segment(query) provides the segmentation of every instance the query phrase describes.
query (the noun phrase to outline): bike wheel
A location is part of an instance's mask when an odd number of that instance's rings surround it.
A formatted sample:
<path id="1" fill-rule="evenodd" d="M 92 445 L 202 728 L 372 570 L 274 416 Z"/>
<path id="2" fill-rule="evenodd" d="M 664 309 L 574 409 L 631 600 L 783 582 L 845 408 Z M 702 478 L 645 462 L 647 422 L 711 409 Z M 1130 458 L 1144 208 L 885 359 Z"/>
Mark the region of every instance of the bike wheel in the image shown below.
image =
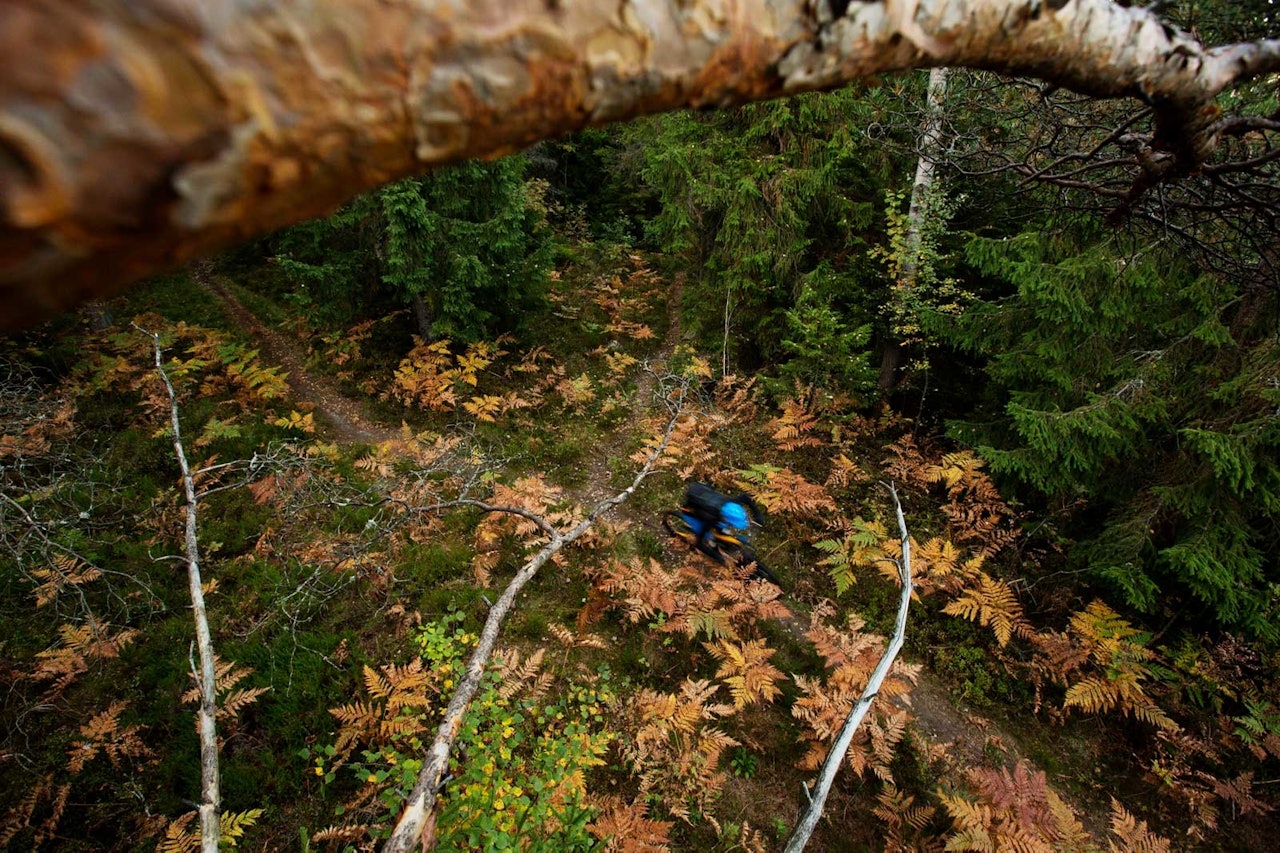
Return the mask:
<path id="1" fill-rule="evenodd" d="M 762 562 L 754 550 L 749 546 L 738 543 L 718 541 L 719 550 L 725 561 L 738 566 L 749 566 L 754 565 L 754 571 L 749 580 L 763 580 L 781 588 L 780 582 L 777 578 Z"/>
<path id="2" fill-rule="evenodd" d="M 668 533 L 691 547 L 696 547 L 698 536 L 679 511 L 665 511 L 662 516 L 662 525 Z"/>

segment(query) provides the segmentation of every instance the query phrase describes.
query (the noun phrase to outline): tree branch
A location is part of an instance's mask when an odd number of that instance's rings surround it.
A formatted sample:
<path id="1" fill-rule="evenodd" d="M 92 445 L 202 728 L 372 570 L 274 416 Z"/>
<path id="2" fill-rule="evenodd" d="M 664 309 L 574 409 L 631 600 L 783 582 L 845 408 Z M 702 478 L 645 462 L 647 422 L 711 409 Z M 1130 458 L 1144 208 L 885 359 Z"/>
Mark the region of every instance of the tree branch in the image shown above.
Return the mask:
<path id="1" fill-rule="evenodd" d="M 186 504 L 184 543 L 199 662 L 198 672 L 192 667 L 200 694 L 197 716 L 201 758 L 201 782 L 202 798 L 198 808 L 199 815 L 202 853 L 217 853 L 221 834 L 220 821 L 219 760 L 216 727 L 216 679 L 213 647 L 206 613 L 199 565 L 200 561 L 197 534 L 197 497 L 194 482 L 181 439 L 178 406 L 175 390 L 163 366 L 161 345 L 158 333 L 148 332 L 134 325 L 153 340 L 156 369 L 166 389 L 169 398 L 174 451 L 181 472 Z"/>
<path id="2" fill-rule="evenodd" d="M 440 504 L 441 508 L 451 505 L 471 505 L 495 511 L 512 512 L 536 522 L 552 539 L 520 569 L 490 610 L 476 647 L 468 661 L 466 671 L 450 701 L 423 766 L 398 823 L 383 849 L 384 853 L 406 853 L 420 845 L 426 850 L 431 839 L 424 835 L 433 831 L 426 819 L 432 810 L 448 765 L 452 746 L 470 703 L 478 689 L 504 621 L 519 593 L 545 563 L 561 550 L 582 536 L 602 514 L 626 501 L 652 472 L 654 466 L 666 449 L 681 411 L 677 410 L 670 420 L 660 443 L 652 452 L 629 486 L 617 494 L 596 504 L 586 517 L 562 535 L 543 519 L 518 508 L 491 506 L 478 501 L 464 500 Z"/>
<path id="3" fill-rule="evenodd" d="M 1277 68 L 1280 40 L 1206 48 L 1145 9 L 1105 0 L 1060 3 L 1019 0 L 887 0 L 849 4 L 838 19 L 812 0 L 583 0 L 570 6 L 537 0 L 471 2 L 350 0 L 320 16 L 304 5 L 213 0 L 136 0 L 130 3 L 83 4 L 54 0 L 13 0 L 0 8 L 0 209 L 0 328 L 12 328 L 246 237 L 330 212 L 347 198 L 383 182 L 467 157 L 507 153 L 551 135 L 663 110 L 724 105 L 837 86 L 855 78 L 911 68 L 962 66 L 1037 77 L 1096 97 L 1137 97 L 1152 105 L 1156 121 L 1155 147 L 1171 154 L 1133 190 L 1190 174 L 1216 146 L 1210 105 L 1219 91 Z"/>
<path id="4" fill-rule="evenodd" d="M 826 800 L 837 773 L 843 762 L 854 735 L 871 706 L 905 641 L 906 621 L 912 590 L 910 556 L 910 539 L 904 515 L 895 487 L 891 483 L 888 487 L 893 498 L 901 536 L 902 557 L 897 562 L 902 586 L 893 636 L 862 693 L 840 730 L 820 770 L 816 791 L 805 790 L 809 804 L 784 848 L 784 853 L 801 853 L 805 848 L 822 815 Z"/>

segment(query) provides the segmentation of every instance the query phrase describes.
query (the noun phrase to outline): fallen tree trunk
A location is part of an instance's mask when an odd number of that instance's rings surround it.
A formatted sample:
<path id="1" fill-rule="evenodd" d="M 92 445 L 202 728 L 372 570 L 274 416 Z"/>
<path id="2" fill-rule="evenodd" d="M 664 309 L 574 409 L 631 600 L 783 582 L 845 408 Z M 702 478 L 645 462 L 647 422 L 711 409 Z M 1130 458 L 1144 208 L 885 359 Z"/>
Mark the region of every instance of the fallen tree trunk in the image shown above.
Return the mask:
<path id="1" fill-rule="evenodd" d="M 192 675 L 198 690 L 197 725 L 200 748 L 201 800 L 198 806 L 201 853 L 217 853 L 221 837 L 220 824 L 221 805 L 218 739 L 216 728 L 216 669 L 214 652 L 204 599 L 204 586 L 201 578 L 199 548 L 197 532 L 197 497 L 194 478 L 188 463 L 180 431 L 179 409 L 175 389 L 163 365 L 159 334 L 140 330 L 152 337 L 156 370 L 165 387 L 170 405 L 170 422 L 175 457 L 179 466 L 185 501 L 184 551 L 196 638 L 195 644 L 198 661 L 192 660 Z"/>
<path id="2" fill-rule="evenodd" d="M 1280 40 L 1208 50 L 1145 10 L 1105 0 L 908 0 L 848 3 L 831 0 L 582 0 L 571 5 L 553 0 L 435 0 L 241 3 L 234 0 L 137 0 L 127 3 L 10 0 L 0 7 L 0 298 L 7 307 L 0 328 L 14 328 L 209 251 L 289 223 L 324 214 L 363 189 L 464 157 L 497 155 L 592 124 L 681 107 L 716 107 L 838 85 L 857 77 L 918 67 L 967 66 L 1035 76 L 1100 97 L 1135 96 L 1153 103 L 1158 124 L 1150 170 L 1135 180 L 1135 191 L 1193 170 L 1214 149 L 1212 98 L 1226 86 L 1280 68 Z"/>

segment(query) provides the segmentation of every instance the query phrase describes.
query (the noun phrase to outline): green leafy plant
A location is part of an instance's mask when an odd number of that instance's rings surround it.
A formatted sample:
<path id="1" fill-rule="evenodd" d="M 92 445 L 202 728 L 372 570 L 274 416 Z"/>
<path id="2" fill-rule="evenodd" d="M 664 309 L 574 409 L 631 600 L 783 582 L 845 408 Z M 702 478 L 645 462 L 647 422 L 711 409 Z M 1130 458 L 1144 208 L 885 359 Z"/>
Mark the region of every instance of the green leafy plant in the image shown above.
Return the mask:
<path id="1" fill-rule="evenodd" d="M 743 747 L 739 746 L 732 751 L 730 758 L 730 766 L 735 777 L 746 779 L 751 779 L 756 775 L 758 763 L 757 758 Z"/>

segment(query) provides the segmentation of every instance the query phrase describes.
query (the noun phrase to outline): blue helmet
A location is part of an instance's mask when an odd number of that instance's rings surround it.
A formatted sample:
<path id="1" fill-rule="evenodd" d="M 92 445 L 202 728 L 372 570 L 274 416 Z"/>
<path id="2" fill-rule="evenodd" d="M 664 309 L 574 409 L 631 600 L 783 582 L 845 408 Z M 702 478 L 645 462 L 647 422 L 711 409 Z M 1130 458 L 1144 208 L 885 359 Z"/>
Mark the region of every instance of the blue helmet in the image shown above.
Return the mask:
<path id="1" fill-rule="evenodd" d="M 732 528 L 746 530 L 749 526 L 749 518 L 746 510 L 741 504 L 734 502 L 726 502 L 721 509 L 721 519 L 724 524 Z"/>

